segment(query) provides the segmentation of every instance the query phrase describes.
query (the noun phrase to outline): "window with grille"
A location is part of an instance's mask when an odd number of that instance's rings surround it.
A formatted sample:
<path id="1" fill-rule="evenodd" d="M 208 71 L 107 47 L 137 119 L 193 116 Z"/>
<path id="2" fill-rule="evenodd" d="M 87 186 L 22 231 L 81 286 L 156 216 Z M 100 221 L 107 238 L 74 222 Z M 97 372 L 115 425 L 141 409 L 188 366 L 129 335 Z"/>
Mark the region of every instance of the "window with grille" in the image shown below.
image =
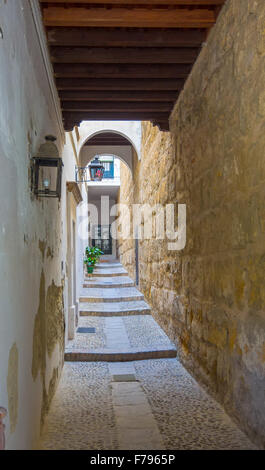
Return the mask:
<path id="1" fill-rule="evenodd" d="M 101 157 L 100 160 L 103 165 L 105 170 L 104 174 L 103 179 L 113 179 L 114 177 L 114 158 L 112 157 Z"/>

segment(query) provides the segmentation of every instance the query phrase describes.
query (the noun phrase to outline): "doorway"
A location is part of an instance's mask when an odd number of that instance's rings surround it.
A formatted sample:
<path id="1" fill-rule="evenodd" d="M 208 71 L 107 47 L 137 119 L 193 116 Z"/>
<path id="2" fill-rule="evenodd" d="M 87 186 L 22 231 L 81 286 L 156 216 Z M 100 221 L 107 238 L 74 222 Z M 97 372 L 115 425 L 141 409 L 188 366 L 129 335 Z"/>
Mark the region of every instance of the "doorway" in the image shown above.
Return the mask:
<path id="1" fill-rule="evenodd" d="M 112 243 L 111 230 L 111 226 L 109 225 L 99 225 L 94 227 L 94 231 L 93 235 L 92 244 L 93 247 L 98 247 L 103 251 L 104 255 L 112 255 Z"/>

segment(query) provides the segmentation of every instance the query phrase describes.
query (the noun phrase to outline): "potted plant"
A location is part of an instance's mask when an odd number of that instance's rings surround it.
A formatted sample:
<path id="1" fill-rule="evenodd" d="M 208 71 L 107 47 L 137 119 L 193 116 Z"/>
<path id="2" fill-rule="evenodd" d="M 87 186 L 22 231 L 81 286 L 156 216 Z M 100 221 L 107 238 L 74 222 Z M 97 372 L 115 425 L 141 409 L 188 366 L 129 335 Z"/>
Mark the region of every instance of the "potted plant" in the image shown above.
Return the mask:
<path id="1" fill-rule="evenodd" d="M 92 274 L 93 273 L 95 264 L 97 263 L 99 259 L 104 253 L 97 247 L 87 247 L 85 251 L 84 264 L 86 265 L 88 274 Z"/>
<path id="2" fill-rule="evenodd" d="M 85 257 L 84 262 L 85 266 L 86 264 L 87 272 L 88 274 L 92 274 L 94 269 L 95 261 L 94 259 L 93 261 L 93 259 L 89 257 Z"/>

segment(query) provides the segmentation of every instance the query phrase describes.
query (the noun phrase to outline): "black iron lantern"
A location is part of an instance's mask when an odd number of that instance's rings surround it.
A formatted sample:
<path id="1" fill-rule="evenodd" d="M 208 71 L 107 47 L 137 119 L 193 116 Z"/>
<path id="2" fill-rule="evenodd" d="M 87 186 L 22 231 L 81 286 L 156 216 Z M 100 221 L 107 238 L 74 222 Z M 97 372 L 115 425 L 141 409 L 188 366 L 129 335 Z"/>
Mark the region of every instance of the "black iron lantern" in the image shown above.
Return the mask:
<path id="1" fill-rule="evenodd" d="M 102 181 L 104 174 L 105 169 L 103 165 L 99 160 L 99 158 L 97 155 L 94 160 L 90 163 L 89 167 L 90 177 L 91 181 Z"/>
<path id="2" fill-rule="evenodd" d="M 58 147 L 55 145 L 56 137 L 52 136 L 45 136 L 46 143 L 41 145 L 37 155 L 33 158 L 32 177 L 32 188 L 36 196 L 43 197 L 61 198 L 62 169 L 63 165 L 62 159 L 59 155 Z"/>

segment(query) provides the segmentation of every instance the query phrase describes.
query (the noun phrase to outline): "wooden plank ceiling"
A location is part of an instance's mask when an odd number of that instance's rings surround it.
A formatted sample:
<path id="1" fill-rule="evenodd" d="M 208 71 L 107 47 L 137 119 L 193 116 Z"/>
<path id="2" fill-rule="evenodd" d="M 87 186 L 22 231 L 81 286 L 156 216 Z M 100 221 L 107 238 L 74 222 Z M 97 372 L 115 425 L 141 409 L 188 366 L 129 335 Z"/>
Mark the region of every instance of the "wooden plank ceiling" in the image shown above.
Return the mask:
<path id="1" fill-rule="evenodd" d="M 162 130 L 168 130 L 168 121 L 170 113 L 200 51 L 210 29 L 214 24 L 225 0 L 60 0 L 40 0 L 53 67 L 62 108 L 65 130 L 70 130 L 84 120 L 150 120 Z"/>
<path id="2" fill-rule="evenodd" d="M 126 146 L 131 145 L 129 141 L 127 139 L 120 135 L 115 133 L 104 132 L 96 135 L 86 142 L 85 146 L 115 146 Z"/>

